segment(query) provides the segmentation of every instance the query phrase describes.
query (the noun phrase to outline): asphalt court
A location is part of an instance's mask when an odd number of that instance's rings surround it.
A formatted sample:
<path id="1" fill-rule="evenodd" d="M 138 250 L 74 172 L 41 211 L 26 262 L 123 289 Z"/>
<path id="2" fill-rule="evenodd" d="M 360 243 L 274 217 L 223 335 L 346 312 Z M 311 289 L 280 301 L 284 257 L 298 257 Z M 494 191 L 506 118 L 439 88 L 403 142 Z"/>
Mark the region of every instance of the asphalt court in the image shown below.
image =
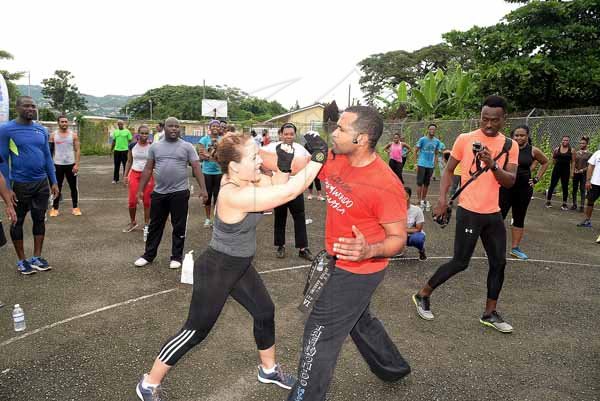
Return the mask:
<path id="1" fill-rule="evenodd" d="M 328 399 L 405 400 L 476 400 L 487 399 L 528 400 L 600 400 L 600 325 L 594 315 L 600 309 L 599 292 L 600 246 L 593 244 L 599 230 L 575 228 L 582 214 L 543 208 L 543 200 L 531 201 L 523 247 L 533 261 L 509 261 L 498 310 L 516 327 L 513 335 L 503 335 L 480 326 L 477 319 L 483 308 L 487 267 L 483 249 L 479 244 L 470 268 L 440 288 L 431 300 L 436 319 L 427 323 L 416 316 L 410 297 L 451 253 L 454 224 L 442 230 L 426 218 L 428 262 L 417 262 L 415 250 L 409 250 L 405 259 L 391 261 L 385 281 L 374 296 L 372 307 L 413 369 L 411 376 L 396 384 L 383 383 L 371 374 L 349 339 L 340 356 Z M 49 220 L 44 254 L 55 269 L 24 278 L 15 272 L 13 248 L 0 249 L 0 300 L 8 304 L 20 303 L 25 309 L 28 328 L 23 334 L 13 332 L 9 306 L 0 310 L 0 400 L 133 400 L 135 382 L 148 370 L 162 343 L 179 329 L 187 314 L 191 287 L 179 283 L 179 272 L 167 269 L 170 244 L 169 225 L 156 262 L 148 268 L 135 269 L 132 262 L 143 252 L 142 230 L 127 234 L 120 232 L 127 222 L 126 187 L 111 184 L 111 160 L 107 157 L 84 157 L 80 178 L 83 217 L 70 216 L 68 188 L 60 217 Z M 234 301 L 228 302 L 212 333 L 174 369 L 163 385 L 173 400 L 285 400 L 285 390 L 256 382 L 257 361 L 250 315 Z M 272 216 L 266 216 L 259 226 L 258 251 L 255 262 L 276 305 L 277 357 L 288 370 L 296 370 L 304 319 L 297 310 L 307 264 L 293 252 L 293 222 L 288 218 L 287 255 L 285 260 L 275 259 L 272 234 Z M 196 197 L 191 202 L 186 250 L 203 251 L 211 232 L 203 227 L 204 211 Z M 306 201 L 310 245 L 314 253 L 322 248 L 325 202 Z M 31 225 L 26 223 L 26 250 L 31 248 Z M 438 182 L 431 183 L 432 201 L 438 192 Z M 414 175 L 406 174 L 408 185 L 414 186 Z"/>

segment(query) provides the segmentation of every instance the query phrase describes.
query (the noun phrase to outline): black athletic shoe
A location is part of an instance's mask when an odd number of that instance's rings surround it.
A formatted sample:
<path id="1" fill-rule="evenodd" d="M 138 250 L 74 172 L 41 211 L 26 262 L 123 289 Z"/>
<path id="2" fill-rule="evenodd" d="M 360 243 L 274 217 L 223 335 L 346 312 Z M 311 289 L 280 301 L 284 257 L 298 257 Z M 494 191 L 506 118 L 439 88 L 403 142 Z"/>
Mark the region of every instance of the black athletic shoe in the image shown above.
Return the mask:
<path id="1" fill-rule="evenodd" d="M 300 250 L 298 256 L 309 261 L 313 261 L 314 257 L 310 250 L 307 248 L 303 248 L 305 249 Z"/>
<path id="2" fill-rule="evenodd" d="M 570 210 L 577 210 L 577 208 L 578 208 L 576 204 L 573 204 L 570 208 Z"/>
<path id="3" fill-rule="evenodd" d="M 285 247 L 283 246 L 279 246 L 277 249 L 276 253 L 276 257 L 279 258 L 285 258 Z"/>
<path id="4" fill-rule="evenodd" d="M 568 204 L 563 203 L 560 209 L 563 211 L 568 211 L 569 209 L 567 205 Z"/>
<path id="5" fill-rule="evenodd" d="M 419 251 L 419 259 L 420 261 L 424 261 L 427 260 L 427 257 L 424 249 Z"/>

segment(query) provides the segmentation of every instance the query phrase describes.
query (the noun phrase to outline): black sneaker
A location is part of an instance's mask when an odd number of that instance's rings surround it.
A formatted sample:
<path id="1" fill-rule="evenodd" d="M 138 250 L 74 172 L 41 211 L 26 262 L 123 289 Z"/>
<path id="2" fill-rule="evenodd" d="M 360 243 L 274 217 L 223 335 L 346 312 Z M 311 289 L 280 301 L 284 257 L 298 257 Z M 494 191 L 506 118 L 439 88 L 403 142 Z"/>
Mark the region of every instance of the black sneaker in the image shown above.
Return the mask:
<path id="1" fill-rule="evenodd" d="M 430 298 L 421 296 L 417 293 L 412 296 L 412 299 L 416 307 L 418 315 L 425 320 L 433 320 L 434 316 L 430 309 Z"/>
<path id="2" fill-rule="evenodd" d="M 577 210 L 577 208 L 578 208 L 576 204 L 573 204 L 570 208 L 570 210 Z"/>
<path id="3" fill-rule="evenodd" d="M 427 260 L 427 257 L 424 249 L 419 251 L 419 259 L 420 261 L 424 261 Z"/>
<path id="4" fill-rule="evenodd" d="M 285 247 L 283 246 L 279 246 L 277 249 L 276 253 L 276 257 L 279 258 L 285 258 Z"/>
<path id="5" fill-rule="evenodd" d="M 550 201 L 547 201 L 545 205 L 546 208 L 552 208 L 552 205 Z"/>
<path id="6" fill-rule="evenodd" d="M 560 209 L 563 211 L 568 211 L 569 209 L 567 205 L 568 204 L 563 203 Z"/>
<path id="7" fill-rule="evenodd" d="M 491 327 L 503 333 L 513 333 L 513 328 L 511 325 L 504 321 L 502 317 L 494 310 L 490 315 L 486 316 L 485 315 L 480 318 L 480 323 L 486 326 Z"/>
<path id="8" fill-rule="evenodd" d="M 306 248 L 299 250 L 298 256 L 309 261 L 313 261 L 314 257 L 310 250 L 307 248 Z"/>

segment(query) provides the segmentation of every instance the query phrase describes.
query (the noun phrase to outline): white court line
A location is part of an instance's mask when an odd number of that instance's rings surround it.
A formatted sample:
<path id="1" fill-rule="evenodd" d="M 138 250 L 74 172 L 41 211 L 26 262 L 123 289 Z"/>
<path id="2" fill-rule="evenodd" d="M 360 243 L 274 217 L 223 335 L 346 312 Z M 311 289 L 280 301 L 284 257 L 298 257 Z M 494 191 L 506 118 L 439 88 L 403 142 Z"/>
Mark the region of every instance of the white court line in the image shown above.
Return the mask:
<path id="1" fill-rule="evenodd" d="M 507 262 L 525 263 L 529 262 L 536 263 L 540 263 L 557 264 L 577 266 L 592 267 L 600 267 L 600 265 L 596 264 L 581 263 L 575 262 L 570 262 L 550 260 L 536 259 L 531 259 L 523 260 L 511 258 L 507 258 Z M 427 260 L 445 260 L 452 259 L 452 256 L 437 256 L 432 257 L 428 257 Z M 419 260 L 415 257 L 408 258 L 400 257 L 391 258 L 389 259 L 393 261 L 412 260 Z M 470 260 L 487 260 L 487 257 L 481 257 L 473 256 Z"/>
<path id="2" fill-rule="evenodd" d="M 16 337 L 11 338 L 1 343 L 0 342 L 0 347 L 3 347 L 17 341 L 46 330 L 59 326 L 77 319 L 83 318 L 97 313 L 132 303 L 149 298 L 160 295 L 172 292 L 178 288 L 173 288 L 171 289 L 165 290 L 125 301 L 107 306 L 82 314 L 53 323 L 39 328 Z"/>
<path id="3" fill-rule="evenodd" d="M 166 294 L 175 291 L 178 287 L 131 299 L 104 307 L 50 324 L 18 336 L 6 340 L 0 344 L 0 348 L 27 337 L 67 323 L 72 321 L 121 306 L 127 305 L 133 303 L 156 296 Z M 537 259 L 522 260 L 509 258 L 507 261 L 525 263 L 529 262 L 538 263 L 544 263 L 568 265 L 591 267 L 600 267 L 600 265 L 583 263 L 558 261 Z M 266 274 L 278 272 L 302 269 L 311 266 L 309 264 L 288 267 L 269 270 L 259 272 L 259 274 Z M 451 256 L 434 256 L 427 259 L 430 260 L 444 260 L 451 259 Z M 412 258 L 390 258 L 391 261 L 400 261 L 405 260 L 415 261 L 419 259 L 411 257 Z M 487 257 L 481 257 L 473 256 L 471 260 L 487 260 Z"/>

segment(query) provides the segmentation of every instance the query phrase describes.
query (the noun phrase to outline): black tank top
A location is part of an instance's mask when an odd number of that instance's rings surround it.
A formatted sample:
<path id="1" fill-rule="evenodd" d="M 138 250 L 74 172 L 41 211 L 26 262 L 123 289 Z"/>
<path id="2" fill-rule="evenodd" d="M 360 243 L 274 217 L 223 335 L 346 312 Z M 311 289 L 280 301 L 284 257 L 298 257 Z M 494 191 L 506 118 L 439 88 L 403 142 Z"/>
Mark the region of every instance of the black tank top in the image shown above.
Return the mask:
<path id="1" fill-rule="evenodd" d="M 534 157 L 533 159 L 532 147 L 530 144 L 526 144 L 524 148 L 520 149 L 519 150 L 518 164 L 517 177 L 516 176 L 517 181 L 516 184 L 521 185 L 529 185 L 529 180 L 531 177 L 531 166 L 533 163 Z"/>
<path id="2" fill-rule="evenodd" d="M 556 165 L 558 165 L 562 167 L 566 166 L 570 166 L 570 165 L 572 158 L 572 149 L 569 145 L 567 152 L 563 153 L 562 154 L 560 150 L 561 148 L 560 145 L 557 149 L 556 147 L 553 157 L 556 163 Z"/>

